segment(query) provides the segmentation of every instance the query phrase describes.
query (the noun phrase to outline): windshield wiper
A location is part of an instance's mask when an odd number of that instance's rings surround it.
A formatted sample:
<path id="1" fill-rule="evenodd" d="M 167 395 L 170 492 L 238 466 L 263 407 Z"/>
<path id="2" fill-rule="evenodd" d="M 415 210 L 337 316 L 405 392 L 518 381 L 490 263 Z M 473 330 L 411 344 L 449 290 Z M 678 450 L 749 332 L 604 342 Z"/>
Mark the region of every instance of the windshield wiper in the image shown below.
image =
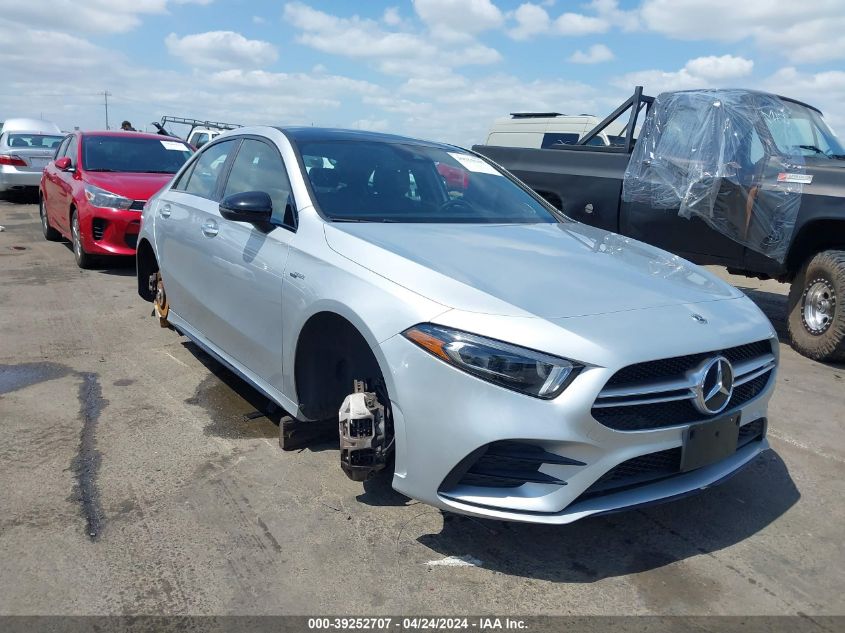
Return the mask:
<path id="1" fill-rule="evenodd" d="M 823 155 L 828 156 L 825 152 L 816 146 L 814 145 L 805 145 L 801 144 L 803 145 L 798 145 L 799 148 L 810 150 Z"/>
<path id="2" fill-rule="evenodd" d="M 91 169 L 86 169 L 86 171 L 91 172 L 117 172 L 117 170 L 106 168 L 89 168 Z"/>
<path id="3" fill-rule="evenodd" d="M 136 173 L 145 173 L 164 174 L 172 174 L 176 173 L 174 171 L 164 170 L 146 170 L 142 172 L 133 172 Z"/>

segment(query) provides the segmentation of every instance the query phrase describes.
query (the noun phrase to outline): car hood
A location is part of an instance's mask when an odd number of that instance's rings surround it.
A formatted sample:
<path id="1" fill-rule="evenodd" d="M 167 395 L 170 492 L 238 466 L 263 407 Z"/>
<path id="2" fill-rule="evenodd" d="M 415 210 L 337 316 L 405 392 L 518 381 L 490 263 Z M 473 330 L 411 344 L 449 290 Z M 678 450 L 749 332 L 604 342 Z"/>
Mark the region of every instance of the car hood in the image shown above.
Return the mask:
<path id="1" fill-rule="evenodd" d="M 116 194 L 135 200 L 147 200 L 157 192 L 173 178 L 173 174 L 137 173 L 111 172 L 85 172 L 84 177 L 85 181 Z"/>
<path id="2" fill-rule="evenodd" d="M 560 318 L 640 309 L 666 305 L 690 304 L 736 298 L 743 294 L 707 271 L 659 249 L 610 232 L 574 222 L 570 223 L 509 225 L 345 223 L 325 224 L 326 238 L 331 249 L 378 274 L 445 306 L 472 312 L 503 315 Z"/>

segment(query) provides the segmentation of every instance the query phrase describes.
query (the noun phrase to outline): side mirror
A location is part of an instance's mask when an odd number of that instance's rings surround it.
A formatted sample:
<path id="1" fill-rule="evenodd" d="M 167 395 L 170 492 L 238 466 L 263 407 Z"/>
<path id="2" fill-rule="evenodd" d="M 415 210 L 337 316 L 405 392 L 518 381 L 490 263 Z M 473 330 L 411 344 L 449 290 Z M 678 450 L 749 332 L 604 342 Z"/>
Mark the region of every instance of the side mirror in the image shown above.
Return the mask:
<path id="1" fill-rule="evenodd" d="M 55 163 L 56 168 L 62 171 L 66 171 L 70 169 L 72 165 L 72 162 L 70 158 L 65 156 L 57 159 Z"/>
<path id="2" fill-rule="evenodd" d="M 272 213 L 272 201 L 269 195 L 262 191 L 248 191 L 227 196 L 219 203 L 219 210 L 222 217 L 233 221 L 255 223 L 265 223 L 270 221 Z"/>

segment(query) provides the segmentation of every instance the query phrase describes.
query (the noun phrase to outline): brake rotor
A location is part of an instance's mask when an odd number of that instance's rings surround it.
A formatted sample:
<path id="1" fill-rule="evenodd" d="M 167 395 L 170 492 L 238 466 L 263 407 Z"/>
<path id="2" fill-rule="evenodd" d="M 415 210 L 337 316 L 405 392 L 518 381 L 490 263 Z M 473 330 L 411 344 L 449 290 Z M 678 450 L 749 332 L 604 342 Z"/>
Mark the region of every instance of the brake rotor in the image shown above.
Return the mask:
<path id="1" fill-rule="evenodd" d="M 167 317 L 169 312 L 169 305 L 166 294 L 163 281 L 160 272 L 157 271 L 151 278 L 151 286 L 154 286 L 155 291 L 154 306 L 156 316 L 158 316 L 161 327 L 165 328 L 170 327 Z"/>

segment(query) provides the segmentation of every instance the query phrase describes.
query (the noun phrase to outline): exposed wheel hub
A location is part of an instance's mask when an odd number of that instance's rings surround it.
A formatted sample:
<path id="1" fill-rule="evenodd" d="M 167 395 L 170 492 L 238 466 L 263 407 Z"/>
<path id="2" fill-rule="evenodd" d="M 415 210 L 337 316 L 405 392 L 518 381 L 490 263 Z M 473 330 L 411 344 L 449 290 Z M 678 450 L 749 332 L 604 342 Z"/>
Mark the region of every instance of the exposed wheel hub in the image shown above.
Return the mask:
<path id="1" fill-rule="evenodd" d="M 149 290 L 155 292 L 154 305 L 154 314 L 159 317 L 161 327 L 170 327 L 167 317 L 169 312 L 169 305 L 166 294 L 163 281 L 160 273 L 158 271 L 150 275 L 149 282 Z"/>
<path id="2" fill-rule="evenodd" d="M 820 335 L 827 331 L 833 321 L 836 304 L 836 296 L 834 287 L 825 279 L 816 279 L 808 285 L 803 298 L 802 319 L 807 331 L 814 335 Z"/>

